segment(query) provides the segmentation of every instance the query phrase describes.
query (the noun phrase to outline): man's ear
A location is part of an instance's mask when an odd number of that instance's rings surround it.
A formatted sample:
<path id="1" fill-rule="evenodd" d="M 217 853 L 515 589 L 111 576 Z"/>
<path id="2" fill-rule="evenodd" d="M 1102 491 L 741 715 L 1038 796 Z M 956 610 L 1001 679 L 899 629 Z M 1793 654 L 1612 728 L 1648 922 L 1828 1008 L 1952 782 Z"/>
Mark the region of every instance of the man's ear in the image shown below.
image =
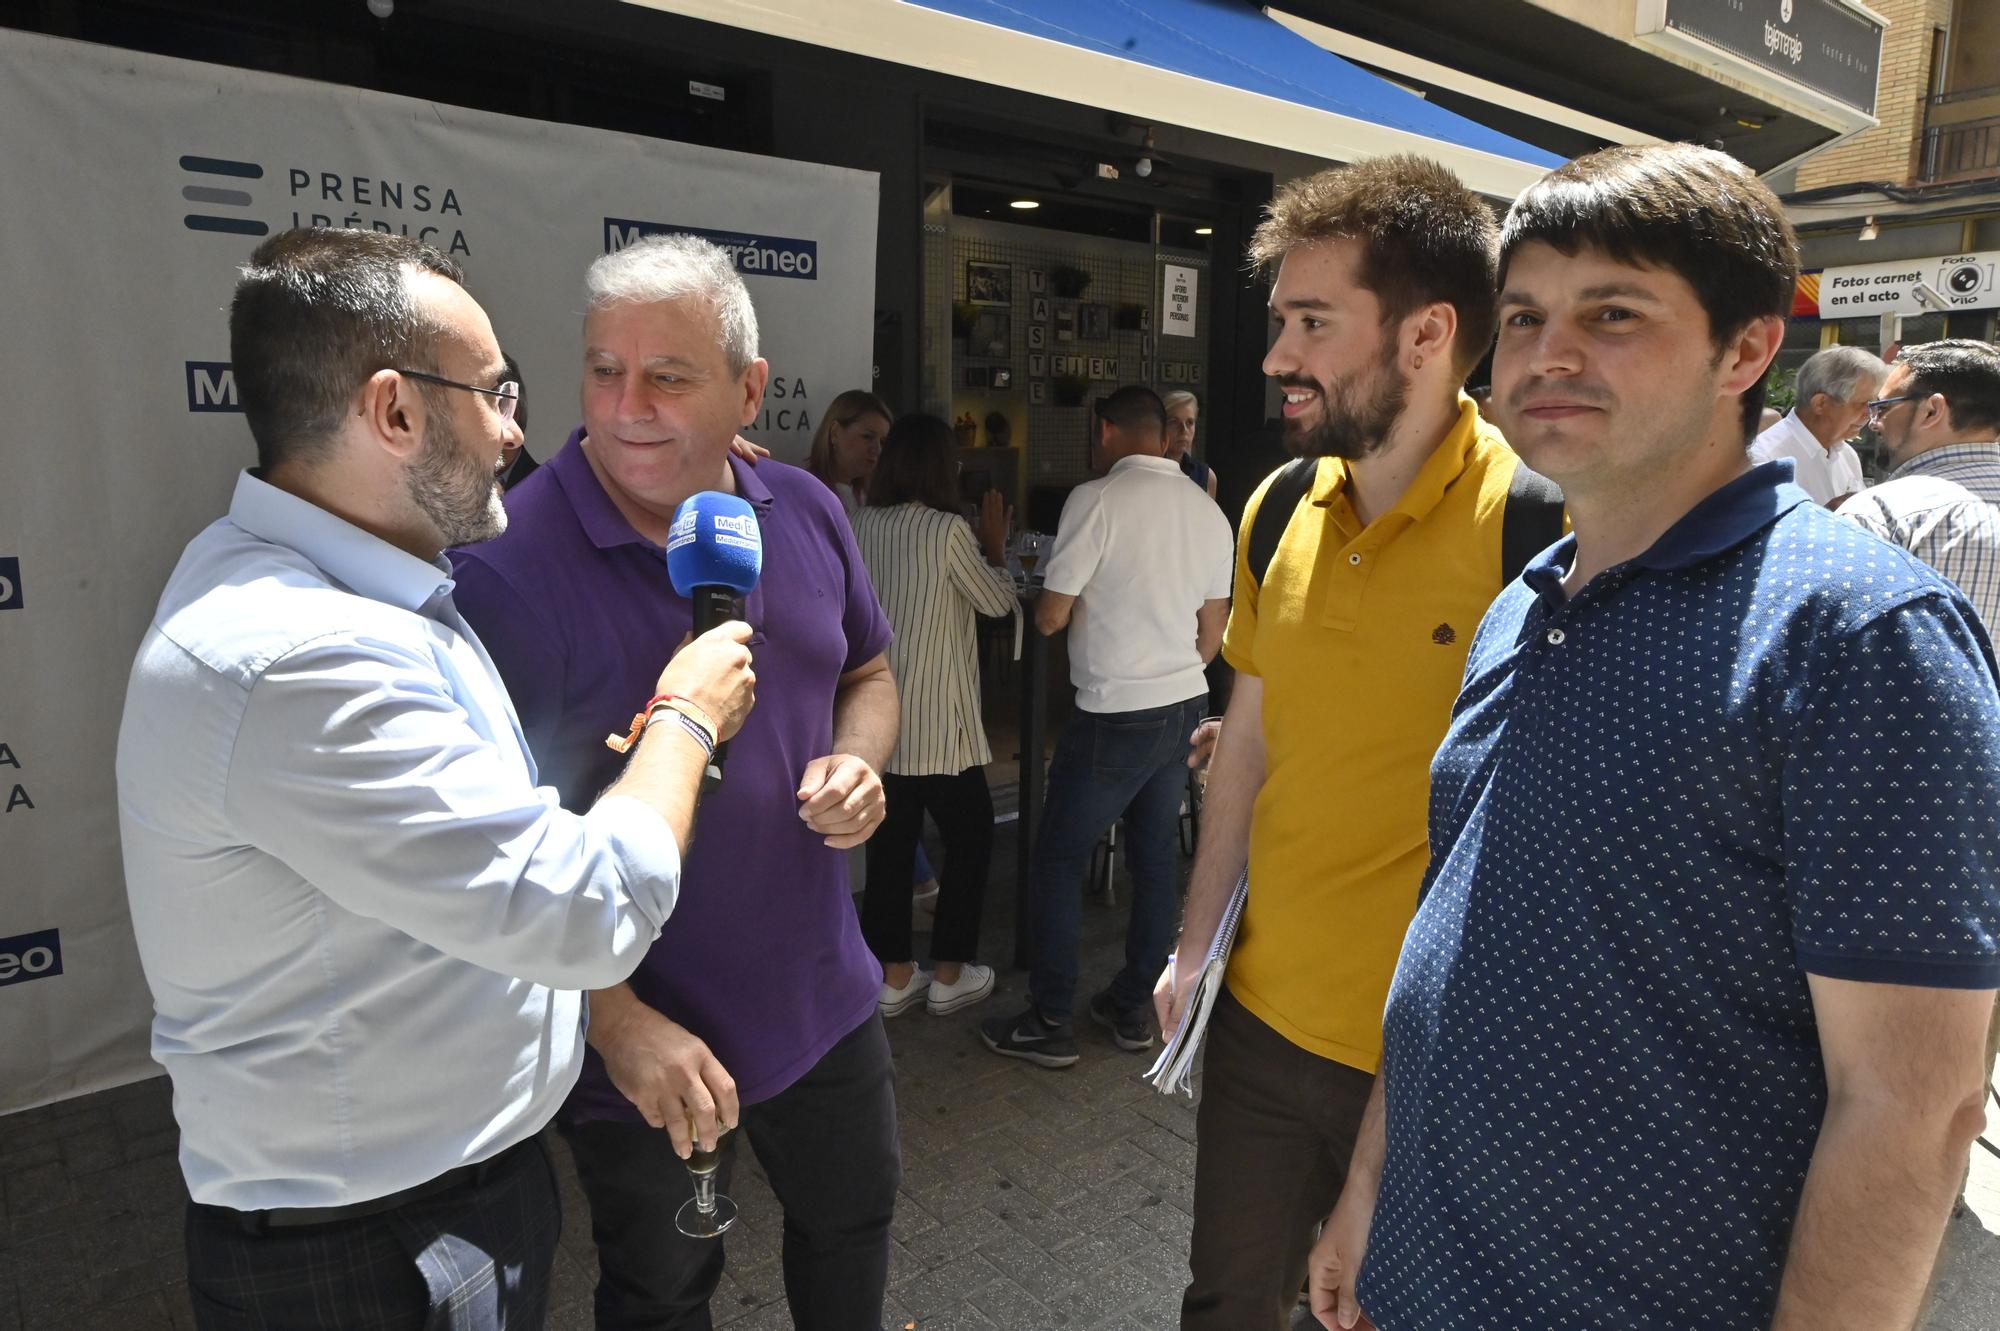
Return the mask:
<path id="1" fill-rule="evenodd" d="M 1951 415 L 1948 401 L 1942 394 L 1934 393 L 1913 404 L 1917 414 L 1917 424 L 1921 427 L 1933 423 L 1947 430 L 1951 429 Z"/>
<path id="2" fill-rule="evenodd" d="M 742 380 L 743 396 L 742 413 L 738 423 L 738 429 L 746 428 L 755 422 L 760 413 L 769 378 L 769 366 L 767 360 L 761 357 L 753 360 L 745 372 Z"/>
<path id="3" fill-rule="evenodd" d="M 1409 368 L 1415 369 L 1418 363 L 1449 363 L 1458 327 L 1458 316 L 1455 307 L 1446 302 L 1432 302 L 1414 313 L 1405 321 L 1404 330 L 1410 342 L 1406 352 L 1412 363 Z"/>
<path id="4" fill-rule="evenodd" d="M 1723 350 L 1721 361 L 1723 379 L 1719 387 L 1722 395 L 1734 398 L 1749 390 L 1760 380 L 1782 346 L 1784 331 L 1784 320 L 1774 315 L 1752 320 Z"/>
<path id="5" fill-rule="evenodd" d="M 355 414 L 363 423 L 365 437 L 377 447 L 401 460 L 407 460 L 421 451 L 429 408 L 417 382 L 391 369 L 382 369 L 369 376 L 359 390 Z"/>

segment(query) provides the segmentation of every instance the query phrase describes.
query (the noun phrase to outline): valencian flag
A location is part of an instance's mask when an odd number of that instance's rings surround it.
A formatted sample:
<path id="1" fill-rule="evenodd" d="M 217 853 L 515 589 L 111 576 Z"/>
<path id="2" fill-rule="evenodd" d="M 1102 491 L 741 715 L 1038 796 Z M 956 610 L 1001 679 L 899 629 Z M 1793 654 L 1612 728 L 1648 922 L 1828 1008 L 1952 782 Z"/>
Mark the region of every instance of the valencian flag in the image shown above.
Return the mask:
<path id="1" fill-rule="evenodd" d="M 1796 280 L 1790 315 L 1792 319 L 1816 319 L 1820 318 L 1819 294 L 1822 269 L 1800 273 Z"/>

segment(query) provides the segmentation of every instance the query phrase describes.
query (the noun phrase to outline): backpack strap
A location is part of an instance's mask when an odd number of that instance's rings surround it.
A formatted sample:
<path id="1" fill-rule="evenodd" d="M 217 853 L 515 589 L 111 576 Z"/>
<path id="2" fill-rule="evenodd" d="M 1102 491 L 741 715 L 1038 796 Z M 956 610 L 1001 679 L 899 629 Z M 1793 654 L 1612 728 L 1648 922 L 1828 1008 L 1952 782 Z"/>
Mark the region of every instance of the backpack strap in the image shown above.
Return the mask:
<path id="1" fill-rule="evenodd" d="M 1283 534 L 1299 504 L 1310 492 L 1317 473 L 1317 458 L 1301 458 L 1288 463 L 1270 483 L 1260 504 L 1250 532 L 1247 566 L 1260 588 L 1274 558 Z"/>
<path id="2" fill-rule="evenodd" d="M 1535 556 L 1563 537 L 1564 495 L 1554 483 L 1517 460 L 1517 465 L 1509 486 L 1505 502 L 1501 543 L 1502 585 L 1511 584 Z"/>

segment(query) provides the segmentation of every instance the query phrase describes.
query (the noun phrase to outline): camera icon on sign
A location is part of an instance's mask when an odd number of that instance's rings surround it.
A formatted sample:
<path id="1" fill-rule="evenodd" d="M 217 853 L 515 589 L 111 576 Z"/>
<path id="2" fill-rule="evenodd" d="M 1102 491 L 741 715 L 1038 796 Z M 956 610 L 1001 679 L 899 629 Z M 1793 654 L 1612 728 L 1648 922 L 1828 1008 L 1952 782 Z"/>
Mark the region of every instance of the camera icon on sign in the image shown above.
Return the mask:
<path id="1" fill-rule="evenodd" d="M 20 578 L 19 559 L 15 557 L 0 557 L 0 611 L 22 608 L 23 602 Z"/>
<path id="2" fill-rule="evenodd" d="M 1973 297 L 1986 290 L 1991 284 L 1991 274 L 1987 268 L 1977 263 L 1966 262 L 1946 266 L 1939 274 L 1939 285 L 1950 298 Z"/>

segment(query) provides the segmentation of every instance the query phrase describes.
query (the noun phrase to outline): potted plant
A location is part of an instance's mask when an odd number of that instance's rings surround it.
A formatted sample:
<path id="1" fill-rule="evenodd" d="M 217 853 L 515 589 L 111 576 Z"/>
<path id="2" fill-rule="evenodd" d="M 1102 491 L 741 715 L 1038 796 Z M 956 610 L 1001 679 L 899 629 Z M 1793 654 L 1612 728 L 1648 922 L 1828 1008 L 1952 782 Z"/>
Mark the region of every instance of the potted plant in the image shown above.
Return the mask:
<path id="1" fill-rule="evenodd" d="M 1782 414 L 1791 411 L 1796 404 L 1795 370 L 1773 370 L 1767 383 L 1766 405 Z"/>
<path id="2" fill-rule="evenodd" d="M 1067 264 L 1061 264 L 1052 269 L 1049 275 L 1049 283 L 1058 297 L 1073 299 L 1081 296 L 1092 283 L 1092 275 L 1082 268 Z"/>

